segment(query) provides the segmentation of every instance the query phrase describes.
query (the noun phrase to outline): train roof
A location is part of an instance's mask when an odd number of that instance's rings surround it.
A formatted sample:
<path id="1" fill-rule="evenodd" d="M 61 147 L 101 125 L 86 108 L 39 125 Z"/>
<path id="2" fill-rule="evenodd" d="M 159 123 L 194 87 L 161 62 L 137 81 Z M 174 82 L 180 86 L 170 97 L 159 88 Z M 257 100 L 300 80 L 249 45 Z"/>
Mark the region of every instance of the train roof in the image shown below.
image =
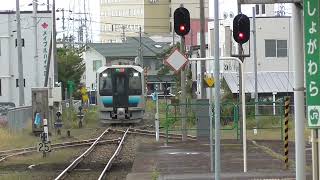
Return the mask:
<path id="1" fill-rule="evenodd" d="M 132 68 L 141 73 L 143 72 L 143 68 L 139 66 L 131 65 L 113 65 L 111 66 L 106 66 L 100 67 L 97 71 L 98 75 L 99 74 L 103 72 L 108 69 L 121 68 Z"/>

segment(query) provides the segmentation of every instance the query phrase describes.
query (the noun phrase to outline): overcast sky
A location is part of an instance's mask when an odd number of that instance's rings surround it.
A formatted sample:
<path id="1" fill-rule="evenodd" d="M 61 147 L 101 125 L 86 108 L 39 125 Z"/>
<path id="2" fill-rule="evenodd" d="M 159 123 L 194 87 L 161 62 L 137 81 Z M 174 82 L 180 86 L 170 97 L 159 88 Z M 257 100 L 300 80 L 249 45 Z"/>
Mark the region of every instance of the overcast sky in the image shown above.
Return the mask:
<path id="1" fill-rule="evenodd" d="M 99 33 L 100 27 L 99 20 L 100 22 L 100 15 L 99 0 L 56 0 L 56 9 L 60 8 L 69 9 L 76 13 L 79 12 L 84 12 L 83 7 L 83 2 L 86 1 L 86 7 L 90 7 L 91 13 L 91 17 L 94 21 L 91 26 L 94 39 L 96 42 Z M 237 10 L 236 0 L 219 0 L 220 12 L 220 19 L 224 13 L 228 13 L 233 12 L 236 16 Z M 1 3 L 0 10 L 15 10 L 15 4 L 16 0 L 7 0 L 6 3 Z M 28 6 L 33 0 L 20 0 L 20 6 L 21 10 L 32 10 L 32 6 Z M 252 6 L 248 5 L 250 6 L 242 7 L 243 12 L 249 16 L 253 15 L 252 14 Z M 209 3 L 209 17 L 213 18 L 214 9 L 213 4 L 214 0 L 210 0 Z M 66 28 L 70 30 L 75 22 L 66 20 Z M 62 24 L 61 20 L 57 20 L 57 25 L 58 35 L 62 28 Z M 46 5 L 39 5 L 39 10 L 46 10 Z M 47 0 L 38 0 L 38 4 L 47 3 Z M 287 13 L 289 10 L 288 16 L 290 14 L 290 9 L 288 5 L 285 5 Z M 61 13 L 57 12 L 56 16 L 61 18 Z M 71 14 L 66 13 L 66 18 L 71 17 Z M 50 0 L 50 4 L 52 4 L 52 0 Z M 6 0 L 1 0 L 2 2 Z"/>
<path id="2" fill-rule="evenodd" d="M 100 17 L 99 6 L 99 0 L 85 0 L 86 2 L 87 12 L 90 8 L 91 12 L 91 19 L 95 21 L 95 22 L 93 22 L 91 26 L 92 28 L 92 32 L 94 40 L 96 41 L 98 40 L 99 30 L 99 23 L 97 23 L 97 20 L 98 22 Z M 56 9 L 63 8 L 67 10 L 70 10 L 76 13 L 80 13 L 79 12 L 83 13 L 84 12 L 83 5 L 84 0 L 56 0 Z M 0 7 L 0 10 L 15 10 L 16 4 L 16 0 L 7 0 L 7 2 L 6 3 L 2 3 Z M 20 10 L 23 11 L 32 11 L 32 6 L 27 6 L 33 1 L 31 0 L 20 0 Z M 68 20 L 67 21 L 68 17 L 72 17 L 72 14 L 68 13 L 65 13 L 66 18 L 66 28 L 70 31 L 72 31 L 73 24 L 74 22 L 70 20 Z M 38 0 L 38 5 L 39 3 L 38 9 L 41 10 L 46 10 L 47 6 L 42 4 L 46 4 L 48 0 Z M 57 25 L 58 37 L 62 34 L 58 32 L 60 31 L 61 33 L 62 29 L 62 22 L 61 20 L 57 20 Z M 60 13 L 62 12 L 56 12 L 56 17 L 61 19 L 62 14 Z M 74 18 L 78 18 L 80 16 L 76 14 Z M 52 4 L 52 0 L 50 0 L 50 5 Z M 79 22 L 75 22 L 75 24 L 77 23 Z"/>

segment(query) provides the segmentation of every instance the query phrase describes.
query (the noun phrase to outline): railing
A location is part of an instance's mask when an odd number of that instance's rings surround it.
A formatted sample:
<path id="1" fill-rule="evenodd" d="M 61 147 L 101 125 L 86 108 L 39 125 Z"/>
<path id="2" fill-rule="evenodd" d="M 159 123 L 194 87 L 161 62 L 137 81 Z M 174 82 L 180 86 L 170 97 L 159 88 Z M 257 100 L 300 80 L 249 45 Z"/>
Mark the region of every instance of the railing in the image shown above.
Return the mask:
<path id="1" fill-rule="evenodd" d="M 26 106 L 24 107 L 20 107 L 8 109 L 7 115 L 6 115 L 8 123 L 9 130 L 12 132 L 16 132 L 20 131 L 24 128 L 26 127 L 27 123 L 28 122 L 32 121 L 32 107 L 30 106 Z"/>
<path id="2" fill-rule="evenodd" d="M 259 133 L 253 136 L 252 135 L 253 139 L 258 138 L 262 138 L 262 136 L 269 136 L 270 134 L 276 138 L 279 139 L 283 140 L 283 131 L 284 109 L 284 105 L 283 101 L 278 101 L 280 102 L 256 102 L 258 103 L 252 102 L 246 103 L 247 121 L 247 128 L 250 132 L 250 130 L 256 131 L 258 130 L 262 133 Z M 274 132 L 272 133 L 265 133 L 268 131 L 272 131 Z M 280 130 L 278 131 L 274 131 L 275 130 Z M 280 139 L 279 137 L 278 135 L 280 135 Z"/>
<path id="3" fill-rule="evenodd" d="M 197 134 L 197 131 L 207 132 L 208 133 L 210 129 L 209 125 L 205 129 L 197 126 L 197 118 L 201 118 L 208 119 L 209 123 L 209 113 L 205 114 L 198 109 L 208 108 L 208 105 L 200 104 L 169 104 L 166 109 L 166 116 L 164 126 L 167 134 L 171 132 L 182 132 L 181 120 L 182 118 L 186 119 L 187 127 L 186 131 L 192 135 Z M 222 112 L 221 119 L 221 130 L 226 131 L 235 138 L 239 139 L 239 129 L 238 122 L 239 118 L 238 113 L 238 105 L 231 103 L 224 103 L 221 107 Z M 187 110 L 187 113 L 185 117 L 180 116 L 180 107 L 185 106 Z"/>
<path id="4" fill-rule="evenodd" d="M 284 105 L 282 101 L 278 102 L 260 102 L 256 103 L 252 102 L 246 102 L 247 128 L 249 130 L 247 133 L 252 139 L 261 138 L 265 135 L 267 136 L 271 134 L 275 139 L 283 140 L 283 129 L 284 109 Z M 195 131 L 209 131 L 209 127 L 206 129 L 200 129 L 197 125 L 196 117 L 208 117 L 208 114 L 201 114 L 200 116 L 195 114 L 195 108 L 208 108 L 200 104 L 171 104 L 166 107 L 165 122 L 163 126 L 165 129 L 167 134 L 171 132 L 182 132 L 181 120 L 182 118 L 186 119 L 187 125 L 186 131 L 192 135 L 197 134 Z M 241 120 L 239 115 L 240 109 L 240 105 L 232 102 L 225 102 L 220 104 L 221 114 L 220 119 L 222 134 L 222 138 L 230 139 L 239 139 L 242 126 L 239 124 Z M 187 110 L 187 114 L 183 117 L 180 115 L 180 107 L 185 106 Z M 214 115 L 214 106 L 213 108 L 213 117 Z M 212 120 L 214 121 L 214 117 Z"/>

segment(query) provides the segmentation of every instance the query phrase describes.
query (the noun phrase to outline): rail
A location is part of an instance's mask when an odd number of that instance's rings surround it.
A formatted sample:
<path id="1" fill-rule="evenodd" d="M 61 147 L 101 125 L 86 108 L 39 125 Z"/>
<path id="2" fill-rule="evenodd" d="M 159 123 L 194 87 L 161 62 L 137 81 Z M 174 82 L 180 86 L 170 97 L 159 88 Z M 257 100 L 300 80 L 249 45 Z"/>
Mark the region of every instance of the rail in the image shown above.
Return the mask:
<path id="1" fill-rule="evenodd" d="M 37 151 L 36 147 L 27 147 L 29 148 L 17 149 L 8 151 L 7 153 L 4 151 L 2 151 L 6 153 L 1 153 L 0 151 L 0 162 L 4 161 L 9 158 L 11 157 L 33 153 Z M 91 145 L 95 140 L 96 139 L 93 139 L 89 140 L 85 140 L 81 141 L 69 142 L 64 143 L 54 144 L 51 146 L 53 150 L 65 148 L 70 148 L 74 147 Z M 111 143 L 117 143 L 119 139 L 114 139 L 112 140 L 102 140 L 98 142 L 98 144 Z"/>
<path id="2" fill-rule="evenodd" d="M 137 134 L 149 136 L 155 136 L 155 131 L 144 130 L 140 129 L 130 129 L 130 134 Z M 171 139 L 180 139 L 182 138 L 182 134 L 180 134 L 168 133 L 168 138 Z M 192 140 L 196 140 L 198 138 L 195 136 L 187 135 L 188 139 Z M 160 137 L 167 138 L 167 134 L 163 132 L 160 132 L 159 135 Z"/>
<path id="3" fill-rule="evenodd" d="M 113 155 L 109 160 L 107 164 L 102 172 L 99 177 L 98 180 L 101 180 L 105 175 L 107 171 L 111 166 L 113 161 L 117 155 L 118 155 L 121 150 L 124 140 L 125 139 L 128 132 L 130 128 L 128 128 L 125 132 L 115 152 Z"/>
<path id="4" fill-rule="evenodd" d="M 75 160 L 62 172 L 58 175 L 59 176 L 54 179 L 56 180 L 63 179 L 67 174 L 68 172 L 73 170 L 84 158 L 85 157 L 93 150 L 98 143 L 100 139 L 104 136 L 104 134 L 110 131 L 110 128 L 109 128 L 105 130 L 94 142 L 88 149 Z"/>
<path id="5" fill-rule="evenodd" d="M 27 147 L 23 148 L 6 150 L 0 151 L 0 162 L 2 162 L 6 160 L 11 157 L 29 154 L 37 151 L 37 147 L 33 146 L 31 147 Z M 98 139 L 96 138 L 92 139 L 89 139 L 77 141 L 66 142 L 53 144 L 51 145 L 52 149 L 52 150 L 64 148 L 69 148 L 83 146 L 92 145 L 92 143 Z M 155 131 L 151 131 L 147 130 L 130 128 L 128 133 L 131 134 L 135 134 L 147 136 L 155 136 Z M 180 134 L 169 133 L 168 136 L 169 139 L 181 139 L 182 135 Z M 116 143 L 120 140 L 118 139 L 115 139 L 111 140 L 102 140 L 98 142 L 98 144 L 111 143 Z M 160 132 L 160 137 L 165 138 L 167 138 L 166 133 Z M 192 140 L 196 140 L 196 136 L 194 136 L 188 135 L 188 139 Z M 125 131 L 117 129 L 112 130 L 120 132 L 125 133 Z"/>

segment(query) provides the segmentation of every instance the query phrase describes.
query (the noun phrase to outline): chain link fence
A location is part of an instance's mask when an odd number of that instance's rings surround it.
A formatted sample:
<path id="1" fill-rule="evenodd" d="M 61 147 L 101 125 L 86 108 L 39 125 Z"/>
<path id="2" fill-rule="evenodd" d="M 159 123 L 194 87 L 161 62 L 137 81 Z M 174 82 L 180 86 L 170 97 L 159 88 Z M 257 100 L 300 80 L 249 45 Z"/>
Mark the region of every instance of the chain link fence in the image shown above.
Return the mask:
<path id="1" fill-rule="evenodd" d="M 11 132 L 18 132 L 22 130 L 24 128 L 26 128 L 28 122 L 32 122 L 32 106 L 27 106 L 23 107 L 13 108 L 8 109 L 7 113 L 5 117 L 7 118 L 7 124 L 10 131 Z"/>

